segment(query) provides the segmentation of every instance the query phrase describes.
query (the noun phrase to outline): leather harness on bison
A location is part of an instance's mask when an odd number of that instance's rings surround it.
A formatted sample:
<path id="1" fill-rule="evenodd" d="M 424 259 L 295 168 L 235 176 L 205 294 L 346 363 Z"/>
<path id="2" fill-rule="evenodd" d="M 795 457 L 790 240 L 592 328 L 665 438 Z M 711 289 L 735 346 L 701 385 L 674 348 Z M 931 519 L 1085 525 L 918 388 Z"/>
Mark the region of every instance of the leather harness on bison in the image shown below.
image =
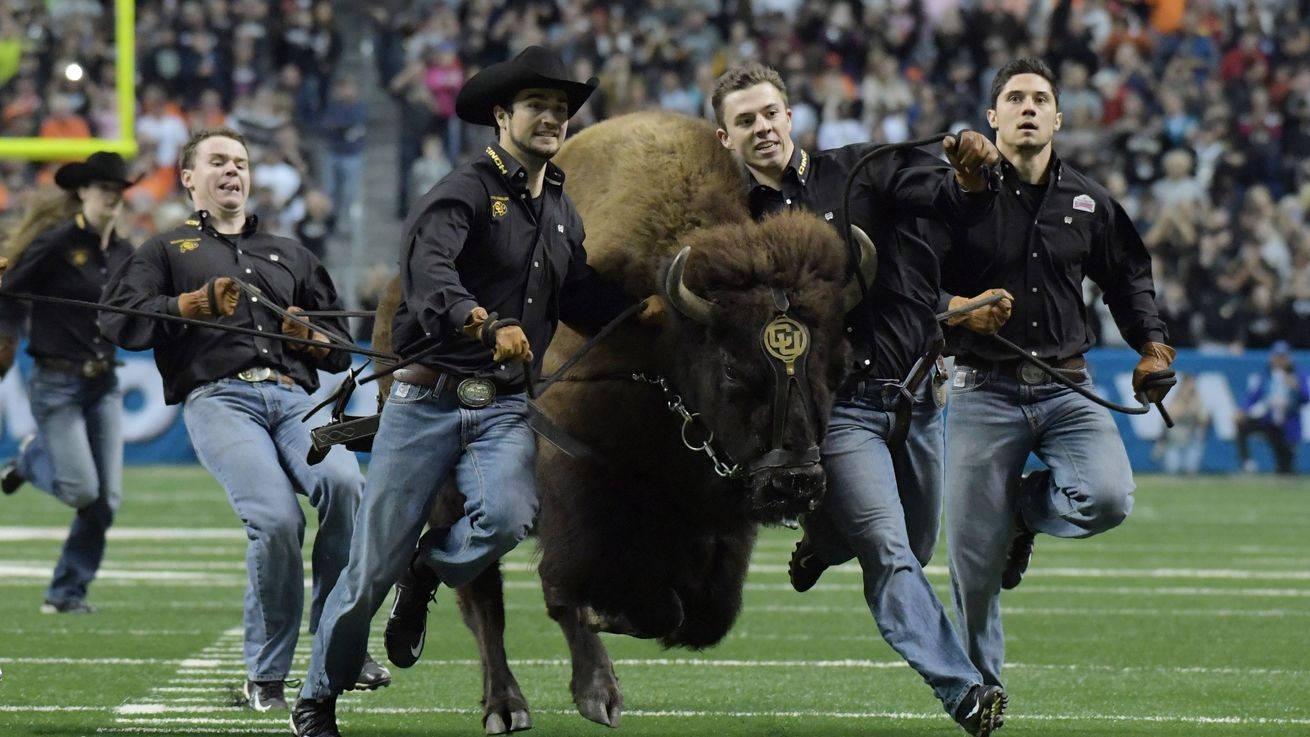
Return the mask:
<path id="1" fill-rule="evenodd" d="M 814 214 L 788 213 L 755 224 L 745 207 L 746 175 L 717 141 L 710 123 L 667 113 L 639 113 L 600 123 L 569 140 L 555 160 L 568 174 L 567 190 L 584 219 L 589 264 L 635 297 L 663 291 L 671 306 L 658 337 L 633 323 L 619 327 L 536 401 L 553 423 L 605 459 L 602 463 L 566 455 L 548 443 L 538 443 L 536 473 L 541 505 L 535 528 L 548 613 L 562 628 L 572 655 L 572 698 L 586 718 L 614 727 L 622 714 L 622 694 L 598 630 L 657 639 L 665 647 L 709 648 L 725 637 L 740 610 L 743 584 L 759 523 L 777 523 L 816 506 L 825 486 L 817 458 L 832 401 L 850 358 L 842 333 L 844 311 L 853 305 L 846 250 L 834 229 Z M 484 727 L 489 734 L 530 727 L 528 707 L 508 665 L 503 643 L 504 611 L 500 569 L 495 565 L 458 593 L 461 612 L 478 640 L 484 671 Z M 586 337 L 562 325 L 545 355 L 544 370 L 551 373 L 586 342 Z M 390 348 L 390 318 L 401 295 L 395 282 L 379 307 L 374 346 Z M 461 515 L 459 492 L 448 484 L 430 522 L 437 529 Z M 713 439 L 713 448 L 744 469 L 733 474 L 688 449 Z M 669 269 L 670 259 L 683 248 L 691 248 Z"/>

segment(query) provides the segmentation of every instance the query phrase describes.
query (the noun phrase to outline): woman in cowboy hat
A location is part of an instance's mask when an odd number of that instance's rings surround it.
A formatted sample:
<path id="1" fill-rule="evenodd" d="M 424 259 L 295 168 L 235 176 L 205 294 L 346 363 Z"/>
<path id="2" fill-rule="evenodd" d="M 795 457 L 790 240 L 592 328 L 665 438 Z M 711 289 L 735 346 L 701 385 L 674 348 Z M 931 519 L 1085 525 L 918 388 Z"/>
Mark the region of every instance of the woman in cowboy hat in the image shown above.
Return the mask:
<path id="1" fill-rule="evenodd" d="M 100 334 L 94 310 L 41 308 L 30 310 L 29 351 L 35 361 L 27 391 L 38 430 L 21 441 L 17 455 L 0 469 L 0 491 L 9 496 L 27 481 L 77 510 L 42 608 L 45 613 L 90 613 L 94 609 L 84 600 L 104 554 L 106 535 L 121 497 L 123 441 L 121 428 L 122 400 L 114 370 L 114 350 Z M 133 246 L 114 232 L 124 190 L 137 181 L 128 178 L 127 165 L 118 153 L 96 152 L 85 161 L 63 165 L 54 175 L 59 192 L 41 194 L 7 239 L 6 252 L 15 264 L 4 278 L 0 294 L 33 294 L 97 302 L 110 273 L 132 253 Z M 4 370 L 12 364 L 14 337 L 7 335 L 8 357 Z M 22 300 L 6 300 L 12 308 Z"/>

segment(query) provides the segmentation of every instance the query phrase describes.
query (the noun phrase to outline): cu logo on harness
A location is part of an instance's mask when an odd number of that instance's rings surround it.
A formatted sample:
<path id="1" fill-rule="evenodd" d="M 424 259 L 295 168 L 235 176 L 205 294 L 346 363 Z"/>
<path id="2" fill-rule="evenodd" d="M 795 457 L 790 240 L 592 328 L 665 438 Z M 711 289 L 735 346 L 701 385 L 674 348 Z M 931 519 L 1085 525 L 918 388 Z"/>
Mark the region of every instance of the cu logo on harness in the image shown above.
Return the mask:
<path id="1" fill-rule="evenodd" d="M 809 341 L 808 329 L 803 325 L 786 315 L 780 315 L 765 326 L 762 336 L 763 345 L 767 353 L 784 364 L 788 376 L 795 375 L 795 361 L 806 353 Z"/>

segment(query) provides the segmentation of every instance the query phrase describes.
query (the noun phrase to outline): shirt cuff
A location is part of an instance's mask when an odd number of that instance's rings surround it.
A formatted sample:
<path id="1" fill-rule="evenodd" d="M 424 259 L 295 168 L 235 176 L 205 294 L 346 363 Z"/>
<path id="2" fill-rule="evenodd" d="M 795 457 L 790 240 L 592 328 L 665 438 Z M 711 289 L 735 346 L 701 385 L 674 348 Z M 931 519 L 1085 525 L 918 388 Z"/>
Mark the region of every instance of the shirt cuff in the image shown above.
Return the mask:
<path id="1" fill-rule="evenodd" d="M 451 307 L 447 313 L 448 324 L 450 333 L 455 334 L 460 333 L 462 329 L 467 323 L 469 317 L 472 312 L 478 305 L 475 300 L 466 300 L 457 303 Z"/>
<path id="2" fill-rule="evenodd" d="M 179 302 L 179 297 L 169 297 L 167 300 L 165 305 L 167 314 L 174 316 L 181 316 Z"/>

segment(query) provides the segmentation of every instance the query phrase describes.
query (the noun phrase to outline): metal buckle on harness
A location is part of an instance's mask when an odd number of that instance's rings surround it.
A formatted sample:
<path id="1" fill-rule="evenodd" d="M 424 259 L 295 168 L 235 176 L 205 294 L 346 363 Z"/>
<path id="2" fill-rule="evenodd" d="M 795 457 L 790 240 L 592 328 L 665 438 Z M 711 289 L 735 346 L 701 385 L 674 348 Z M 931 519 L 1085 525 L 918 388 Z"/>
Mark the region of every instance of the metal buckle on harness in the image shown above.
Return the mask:
<path id="1" fill-rule="evenodd" d="M 108 371 L 109 365 L 108 361 L 94 360 L 85 360 L 81 367 L 81 373 L 84 379 L 93 379 Z"/>
<path id="2" fill-rule="evenodd" d="M 456 390 L 456 394 L 461 403 L 470 408 L 482 408 L 492 403 L 496 396 L 496 386 L 491 380 L 484 378 L 467 378 L 460 382 Z"/>
<path id="3" fill-rule="evenodd" d="M 256 367 L 248 368 L 237 373 L 235 378 L 252 383 L 256 383 L 269 380 L 273 374 L 273 370 L 265 365 Z"/>

